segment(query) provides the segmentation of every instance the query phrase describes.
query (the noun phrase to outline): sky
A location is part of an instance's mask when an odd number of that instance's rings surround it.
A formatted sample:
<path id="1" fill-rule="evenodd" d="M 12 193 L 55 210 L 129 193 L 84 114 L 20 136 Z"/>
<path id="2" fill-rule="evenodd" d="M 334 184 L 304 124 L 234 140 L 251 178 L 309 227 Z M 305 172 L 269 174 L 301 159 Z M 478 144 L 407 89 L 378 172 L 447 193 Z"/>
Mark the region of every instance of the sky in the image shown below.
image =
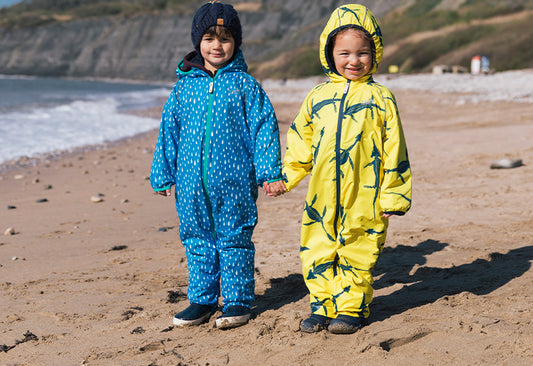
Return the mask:
<path id="1" fill-rule="evenodd" d="M 22 1 L 20 0 L 0 0 L 0 8 L 4 7 L 9 6 L 16 3 Z"/>

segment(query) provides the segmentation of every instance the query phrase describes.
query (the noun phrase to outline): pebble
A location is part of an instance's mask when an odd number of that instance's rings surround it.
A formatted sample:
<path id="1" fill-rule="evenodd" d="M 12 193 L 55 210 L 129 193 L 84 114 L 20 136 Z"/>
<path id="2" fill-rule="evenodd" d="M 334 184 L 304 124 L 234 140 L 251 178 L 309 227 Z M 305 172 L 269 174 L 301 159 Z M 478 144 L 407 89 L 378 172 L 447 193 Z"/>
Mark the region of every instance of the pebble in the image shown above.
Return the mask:
<path id="1" fill-rule="evenodd" d="M 6 236 L 15 235 L 15 231 L 14 228 L 10 227 L 8 228 L 4 231 L 4 235 Z"/>
<path id="2" fill-rule="evenodd" d="M 99 203 L 104 201 L 102 197 L 100 196 L 92 196 L 91 198 L 91 202 L 95 203 Z"/>
<path id="3" fill-rule="evenodd" d="M 158 229 L 158 232 L 166 232 L 167 230 L 167 228 L 166 227 L 162 227 Z"/>
<path id="4" fill-rule="evenodd" d="M 493 161 L 490 166 L 491 169 L 508 169 L 523 166 L 522 159 L 510 159 L 504 158 L 506 159 L 501 159 Z"/>
<path id="5" fill-rule="evenodd" d="M 24 175 L 18 174 L 20 175 L 15 175 L 14 178 L 16 180 L 20 180 L 24 178 Z"/>
<path id="6" fill-rule="evenodd" d="M 52 185 L 45 185 L 44 188 L 45 190 L 49 190 L 53 188 Z"/>
<path id="7" fill-rule="evenodd" d="M 118 251 L 123 250 L 128 248 L 127 245 L 116 245 L 111 248 L 111 251 Z"/>
<path id="8" fill-rule="evenodd" d="M 36 203 L 43 203 L 48 202 L 48 199 L 46 198 L 40 198 L 42 199 L 38 199 L 37 198 Z"/>
<path id="9" fill-rule="evenodd" d="M 9 210 L 16 209 L 17 207 L 12 205 L 8 205 L 7 208 Z"/>

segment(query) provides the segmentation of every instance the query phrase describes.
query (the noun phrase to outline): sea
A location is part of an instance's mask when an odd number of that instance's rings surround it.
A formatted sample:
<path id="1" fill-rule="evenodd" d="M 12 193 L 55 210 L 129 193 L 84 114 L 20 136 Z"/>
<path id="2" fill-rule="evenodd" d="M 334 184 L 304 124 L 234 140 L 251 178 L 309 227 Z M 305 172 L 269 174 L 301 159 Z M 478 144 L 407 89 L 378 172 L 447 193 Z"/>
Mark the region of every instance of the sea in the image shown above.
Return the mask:
<path id="1" fill-rule="evenodd" d="M 140 117 L 126 112 L 134 110 L 160 106 L 171 91 L 172 85 L 152 83 L 100 81 L 71 79 L 0 75 L 0 163 L 25 157 L 29 158 L 48 153 L 71 150 L 81 147 L 115 141 L 157 128 L 160 124 L 158 119 Z"/>

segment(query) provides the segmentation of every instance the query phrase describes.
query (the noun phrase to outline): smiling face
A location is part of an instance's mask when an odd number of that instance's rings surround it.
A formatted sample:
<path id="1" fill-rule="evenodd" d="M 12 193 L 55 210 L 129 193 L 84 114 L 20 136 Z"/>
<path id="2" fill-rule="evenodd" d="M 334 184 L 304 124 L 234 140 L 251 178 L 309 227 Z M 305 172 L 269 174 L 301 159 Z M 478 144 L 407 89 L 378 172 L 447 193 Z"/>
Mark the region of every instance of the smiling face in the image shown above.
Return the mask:
<path id="1" fill-rule="evenodd" d="M 205 68 L 215 74 L 218 70 L 227 65 L 233 56 L 234 52 L 235 42 L 233 37 L 230 31 L 223 27 L 217 27 L 208 30 L 203 36 L 200 43 L 200 51 L 203 58 Z"/>
<path id="2" fill-rule="evenodd" d="M 335 36 L 332 55 L 337 72 L 344 77 L 353 81 L 357 80 L 366 75 L 372 70 L 373 64 L 372 48 L 371 44 L 362 31 L 355 29 L 345 29 Z"/>

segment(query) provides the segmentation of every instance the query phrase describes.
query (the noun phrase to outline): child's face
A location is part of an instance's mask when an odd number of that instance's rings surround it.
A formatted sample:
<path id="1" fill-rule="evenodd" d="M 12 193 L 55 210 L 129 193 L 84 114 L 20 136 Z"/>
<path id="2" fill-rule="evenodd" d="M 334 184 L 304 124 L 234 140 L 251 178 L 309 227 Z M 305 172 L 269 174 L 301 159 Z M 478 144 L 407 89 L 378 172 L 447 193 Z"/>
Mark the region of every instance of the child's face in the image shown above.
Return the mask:
<path id="1" fill-rule="evenodd" d="M 353 29 L 349 29 L 337 35 L 333 50 L 333 57 L 335 66 L 339 74 L 350 80 L 354 81 L 368 74 L 372 69 L 373 64 L 371 47 L 370 42 L 358 31 Z"/>
<path id="2" fill-rule="evenodd" d="M 200 49 L 201 55 L 204 59 L 205 63 L 204 66 L 214 74 L 228 63 L 232 57 L 234 52 L 234 46 L 235 44 L 233 36 L 228 32 L 217 32 L 217 34 L 213 34 L 207 33 L 203 35 L 200 44 Z"/>

